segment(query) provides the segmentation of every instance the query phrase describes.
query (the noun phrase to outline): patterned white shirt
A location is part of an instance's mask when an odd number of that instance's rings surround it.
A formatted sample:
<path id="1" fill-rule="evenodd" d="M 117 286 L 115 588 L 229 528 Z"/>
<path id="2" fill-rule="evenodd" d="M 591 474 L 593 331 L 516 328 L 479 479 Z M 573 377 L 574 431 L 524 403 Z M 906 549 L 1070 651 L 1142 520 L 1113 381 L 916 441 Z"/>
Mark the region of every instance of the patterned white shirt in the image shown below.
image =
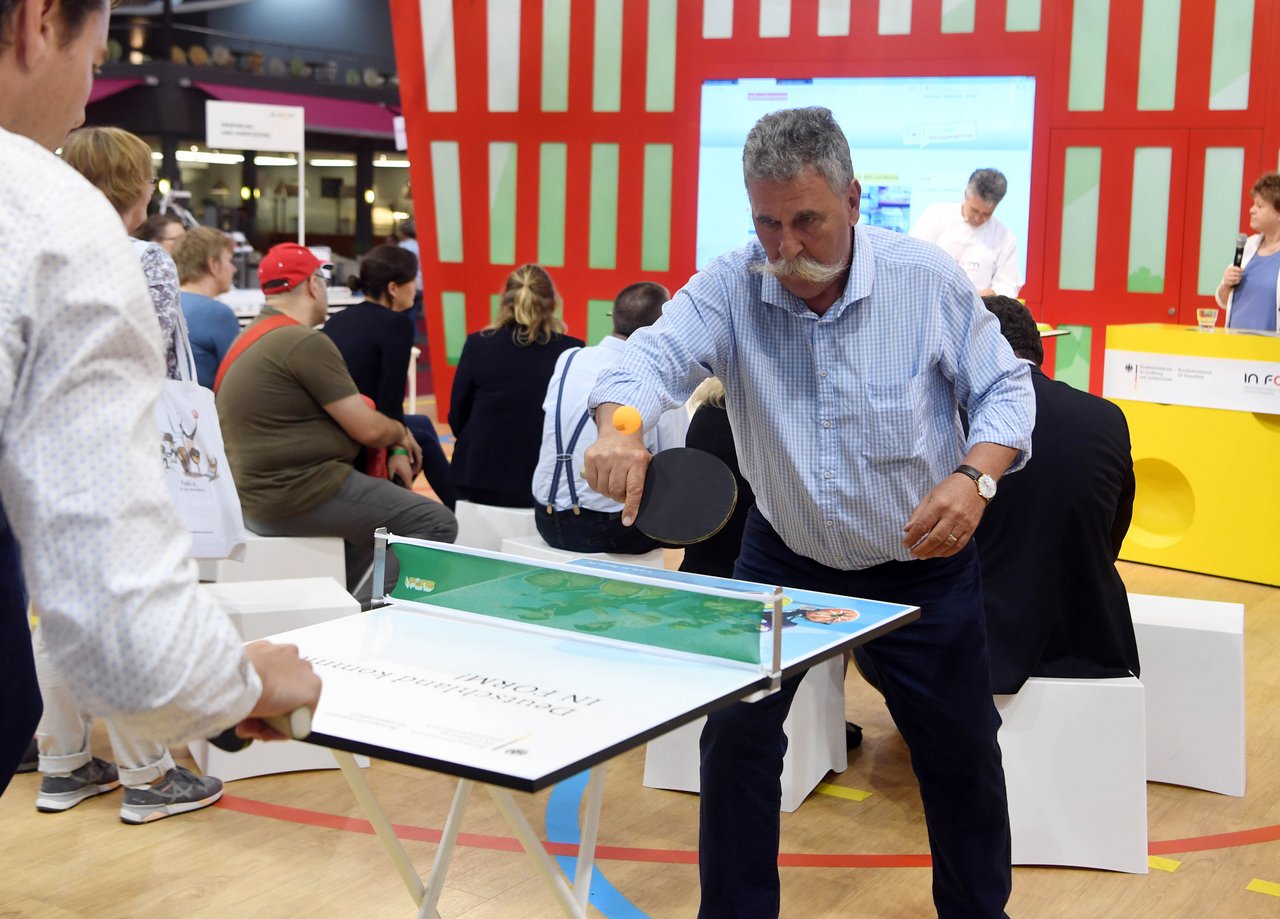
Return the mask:
<path id="1" fill-rule="evenodd" d="M 1028 372 L 1000 334 L 998 320 L 984 308 L 958 267 L 936 247 L 890 231 L 856 225 L 850 273 L 843 294 L 821 318 L 773 278 L 749 270 L 766 257 L 758 242 L 717 258 L 675 295 L 658 323 L 631 336 L 620 364 L 602 374 L 589 402 L 634 404 L 649 428 L 662 411 L 682 404 L 708 372 L 722 379 L 741 470 L 756 494 L 758 508 L 792 550 L 832 568 L 851 570 L 912 557 L 902 545 L 902 527 L 919 501 L 959 464 L 967 449 L 956 407 L 963 404 L 972 422 L 967 446 L 988 441 L 1020 450 L 1014 470 L 1029 458 L 1035 403 Z"/>
<path id="2" fill-rule="evenodd" d="M 0 129 L 0 378 L 0 497 L 21 547 L 27 590 L 40 609 L 45 640 L 54 662 L 88 710 L 114 718 L 119 729 L 143 738 L 171 742 L 215 734 L 247 716 L 263 687 L 226 615 L 197 592 L 195 565 L 188 557 L 189 540 L 163 487 L 152 409 L 165 373 L 155 312 L 140 265 L 117 214 L 101 194 L 61 160 L 29 140 Z"/>
<path id="3" fill-rule="evenodd" d="M 159 244 L 136 239 L 130 241 L 142 267 L 160 329 L 160 341 L 165 353 L 166 375 L 168 379 L 177 380 L 183 379 L 178 363 L 177 342 L 179 338 L 177 328 L 183 317 L 180 302 L 180 285 L 176 265 L 169 253 Z"/>

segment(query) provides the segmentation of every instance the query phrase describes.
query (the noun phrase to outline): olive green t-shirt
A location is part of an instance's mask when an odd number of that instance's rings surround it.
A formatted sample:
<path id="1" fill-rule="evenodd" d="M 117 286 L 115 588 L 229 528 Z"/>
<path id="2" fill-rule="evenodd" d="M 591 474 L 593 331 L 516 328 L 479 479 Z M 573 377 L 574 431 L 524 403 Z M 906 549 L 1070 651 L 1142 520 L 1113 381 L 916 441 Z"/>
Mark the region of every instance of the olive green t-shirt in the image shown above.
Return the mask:
<path id="1" fill-rule="evenodd" d="M 216 398 L 228 458 L 245 517 L 268 522 L 311 509 L 333 495 L 351 473 L 360 447 L 322 407 L 359 392 L 340 353 L 329 336 L 301 324 L 271 330 L 245 350 L 226 372 Z M 279 312 L 268 307 L 261 312 L 255 323 Z"/>

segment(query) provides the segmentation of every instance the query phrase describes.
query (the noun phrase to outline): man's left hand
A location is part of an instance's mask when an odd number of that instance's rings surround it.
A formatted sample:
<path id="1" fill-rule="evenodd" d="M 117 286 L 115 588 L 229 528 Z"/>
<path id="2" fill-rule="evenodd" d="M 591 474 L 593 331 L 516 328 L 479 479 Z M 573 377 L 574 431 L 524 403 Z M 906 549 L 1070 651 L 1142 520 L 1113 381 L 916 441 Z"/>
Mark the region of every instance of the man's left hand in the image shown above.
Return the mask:
<path id="1" fill-rule="evenodd" d="M 987 503 L 977 492 L 972 480 L 963 475 L 951 474 L 944 479 L 916 506 L 904 528 L 903 546 L 911 549 L 914 557 L 921 559 L 946 557 L 954 555 L 966 546 L 977 527 Z"/>

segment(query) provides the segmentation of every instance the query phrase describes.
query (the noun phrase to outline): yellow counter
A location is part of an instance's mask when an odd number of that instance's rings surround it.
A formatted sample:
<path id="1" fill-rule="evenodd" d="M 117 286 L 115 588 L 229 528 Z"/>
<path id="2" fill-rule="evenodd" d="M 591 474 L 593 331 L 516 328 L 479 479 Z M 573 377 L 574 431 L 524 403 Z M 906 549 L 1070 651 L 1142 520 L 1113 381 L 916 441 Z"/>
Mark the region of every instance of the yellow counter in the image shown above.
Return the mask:
<path id="1" fill-rule="evenodd" d="M 1125 414 L 1130 428 L 1137 488 L 1133 521 L 1120 556 L 1126 560 L 1280 586 L 1280 414 L 1174 405 L 1114 398 Z M 1107 327 L 1105 348 L 1109 351 L 1216 358 L 1265 363 L 1280 363 L 1280 338 L 1225 333 L 1221 328 L 1204 334 L 1179 326 L 1148 324 Z"/>

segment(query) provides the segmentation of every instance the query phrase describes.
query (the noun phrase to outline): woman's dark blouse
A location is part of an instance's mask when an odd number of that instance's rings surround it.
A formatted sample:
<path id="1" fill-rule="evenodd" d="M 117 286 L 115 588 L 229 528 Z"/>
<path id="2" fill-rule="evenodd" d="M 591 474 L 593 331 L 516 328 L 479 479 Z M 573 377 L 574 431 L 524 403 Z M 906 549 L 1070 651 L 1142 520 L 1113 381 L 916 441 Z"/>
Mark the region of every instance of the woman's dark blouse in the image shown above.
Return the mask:
<path id="1" fill-rule="evenodd" d="M 379 412 L 397 421 L 403 421 L 407 372 L 414 335 L 413 325 L 407 313 L 397 313 L 377 303 L 365 301 L 338 312 L 327 321 L 323 330 L 335 343 L 342 355 L 359 392 L 373 399 Z"/>
<path id="2" fill-rule="evenodd" d="M 741 473 L 727 412 L 724 408 L 705 403 L 695 412 L 686 435 L 686 446 L 703 450 L 720 458 L 732 471 L 738 486 L 738 499 L 732 516 L 719 533 L 709 539 L 687 546 L 680 570 L 723 577 L 732 577 L 734 565 L 740 551 L 747 513 L 755 503 L 753 491 Z"/>
<path id="3" fill-rule="evenodd" d="M 521 346 L 515 340 L 513 326 L 472 334 L 465 341 L 453 383 L 448 420 L 456 440 L 452 464 L 453 481 L 461 497 L 487 504 L 516 507 L 534 507 L 531 483 L 541 444 L 543 421 L 542 405 L 558 356 L 567 349 L 584 346 L 581 340 L 565 335 L 554 335 L 549 342 Z"/>

